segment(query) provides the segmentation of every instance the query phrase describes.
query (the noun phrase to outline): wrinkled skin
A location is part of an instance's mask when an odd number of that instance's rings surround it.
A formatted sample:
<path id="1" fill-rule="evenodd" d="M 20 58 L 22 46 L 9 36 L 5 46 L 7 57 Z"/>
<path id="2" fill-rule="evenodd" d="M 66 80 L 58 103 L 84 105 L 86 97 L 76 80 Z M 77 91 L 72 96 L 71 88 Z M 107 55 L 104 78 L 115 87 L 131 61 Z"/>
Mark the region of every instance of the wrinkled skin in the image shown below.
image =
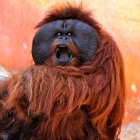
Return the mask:
<path id="1" fill-rule="evenodd" d="M 99 39 L 95 31 L 87 24 L 81 21 L 77 20 L 67 19 L 69 20 L 60 20 L 54 21 L 45 25 L 41 27 L 34 37 L 33 42 L 32 55 L 36 65 L 40 65 L 44 64 L 47 60 L 51 58 L 51 64 L 56 65 L 79 65 L 84 62 L 91 60 L 91 59 L 95 52 L 98 47 L 99 42 L 98 41 Z M 57 52 L 57 51 L 59 47 L 59 52 Z"/>

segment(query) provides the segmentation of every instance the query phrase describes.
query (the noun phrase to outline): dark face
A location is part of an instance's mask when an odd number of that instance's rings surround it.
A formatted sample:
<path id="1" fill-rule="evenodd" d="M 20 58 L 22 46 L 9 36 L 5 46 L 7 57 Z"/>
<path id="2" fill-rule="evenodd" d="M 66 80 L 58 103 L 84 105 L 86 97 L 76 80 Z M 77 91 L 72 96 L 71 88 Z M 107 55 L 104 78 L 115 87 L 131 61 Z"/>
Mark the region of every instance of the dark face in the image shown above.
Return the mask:
<path id="1" fill-rule="evenodd" d="M 91 27 L 87 24 L 78 20 L 75 20 L 70 19 L 66 20 L 59 20 L 51 22 L 42 26 L 36 34 L 33 40 L 32 49 L 32 54 L 34 61 L 36 65 L 46 65 L 50 62 L 53 65 L 79 65 L 85 62 L 90 60 L 93 56 L 99 45 L 99 41 L 98 36 L 95 32 L 92 27 Z"/>

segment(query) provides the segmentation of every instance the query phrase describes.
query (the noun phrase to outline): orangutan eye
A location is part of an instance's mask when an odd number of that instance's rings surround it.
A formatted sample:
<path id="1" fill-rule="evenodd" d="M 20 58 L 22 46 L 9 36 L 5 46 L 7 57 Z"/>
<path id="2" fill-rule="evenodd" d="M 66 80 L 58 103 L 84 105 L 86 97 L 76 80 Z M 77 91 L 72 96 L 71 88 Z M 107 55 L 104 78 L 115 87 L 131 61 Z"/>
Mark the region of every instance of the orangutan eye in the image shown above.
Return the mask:
<path id="1" fill-rule="evenodd" d="M 57 35 L 60 36 L 63 34 L 60 32 L 58 32 Z"/>
<path id="2" fill-rule="evenodd" d="M 70 32 L 66 35 L 71 36 L 72 34 Z"/>

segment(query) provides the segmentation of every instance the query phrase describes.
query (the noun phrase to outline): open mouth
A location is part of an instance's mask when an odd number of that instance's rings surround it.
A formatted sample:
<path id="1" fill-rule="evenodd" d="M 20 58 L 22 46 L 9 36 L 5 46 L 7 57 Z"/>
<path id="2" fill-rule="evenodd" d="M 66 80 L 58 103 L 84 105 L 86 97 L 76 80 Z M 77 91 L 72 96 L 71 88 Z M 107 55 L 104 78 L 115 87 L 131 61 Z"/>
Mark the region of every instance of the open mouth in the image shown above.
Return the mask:
<path id="1" fill-rule="evenodd" d="M 71 60 L 72 56 L 72 55 L 69 49 L 66 45 L 58 45 L 56 49 L 55 56 L 57 60 L 58 61 L 67 63 Z"/>

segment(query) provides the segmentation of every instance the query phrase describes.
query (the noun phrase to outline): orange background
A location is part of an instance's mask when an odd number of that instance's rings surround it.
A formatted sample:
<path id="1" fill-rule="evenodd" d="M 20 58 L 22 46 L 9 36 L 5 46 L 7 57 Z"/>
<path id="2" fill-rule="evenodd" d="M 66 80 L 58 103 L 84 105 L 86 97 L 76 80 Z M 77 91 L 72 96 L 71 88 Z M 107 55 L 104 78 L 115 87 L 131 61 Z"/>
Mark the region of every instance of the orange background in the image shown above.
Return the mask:
<path id="1" fill-rule="evenodd" d="M 127 100 L 126 107 L 125 122 L 140 122 L 140 61 L 140 0 L 109 0 L 103 1 L 105 0 L 97 0 L 91 1 L 83 0 L 83 5 L 88 8 L 92 10 L 94 15 L 97 19 L 103 26 L 115 39 L 121 51 L 124 58 L 125 63 L 125 67 L 127 90 Z M 31 49 L 32 39 L 36 30 L 35 31 L 34 26 L 43 18 L 48 7 L 53 7 L 55 3 L 61 3 L 61 0 L 17 0 L 0 0 L 0 64 L 9 70 L 18 70 L 24 68 L 28 66 L 32 63 L 31 53 Z M 76 3 L 79 3 L 79 0 L 76 0 Z"/>

